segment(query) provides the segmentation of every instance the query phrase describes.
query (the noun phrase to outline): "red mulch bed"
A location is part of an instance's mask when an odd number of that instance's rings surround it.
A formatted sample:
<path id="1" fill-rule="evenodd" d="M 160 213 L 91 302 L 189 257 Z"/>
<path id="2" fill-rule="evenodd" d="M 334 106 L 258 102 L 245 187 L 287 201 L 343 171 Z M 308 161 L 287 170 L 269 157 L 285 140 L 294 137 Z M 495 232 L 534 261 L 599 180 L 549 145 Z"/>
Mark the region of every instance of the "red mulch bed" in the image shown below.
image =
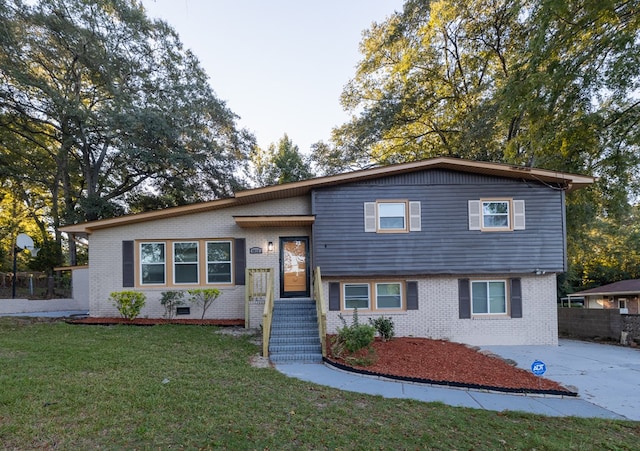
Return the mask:
<path id="1" fill-rule="evenodd" d="M 77 324 L 100 325 L 109 325 L 124 324 L 142 326 L 149 326 L 163 324 L 203 325 L 212 326 L 245 326 L 245 319 L 228 319 L 224 320 L 218 319 L 178 319 L 148 318 L 136 318 L 131 320 L 123 318 L 101 317 L 87 317 L 85 318 L 71 319 L 67 320 L 68 323 Z"/>
<path id="2" fill-rule="evenodd" d="M 331 356 L 330 343 L 327 348 L 329 362 L 367 374 L 391 376 L 391 378 L 453 386 L 484 389 L 518 393 L 542 393 L 575 396 L 576 394 L 554 381 L 537 376 L 530 372 L 513 366 L 499 357 L 482 353 L 467 345 L 440 340 L 409 337 L 396 337 L 384 343 L 378 337 L 373 345 L 377 359 L 371 366 L 353 366 L 340 359 Z"/>

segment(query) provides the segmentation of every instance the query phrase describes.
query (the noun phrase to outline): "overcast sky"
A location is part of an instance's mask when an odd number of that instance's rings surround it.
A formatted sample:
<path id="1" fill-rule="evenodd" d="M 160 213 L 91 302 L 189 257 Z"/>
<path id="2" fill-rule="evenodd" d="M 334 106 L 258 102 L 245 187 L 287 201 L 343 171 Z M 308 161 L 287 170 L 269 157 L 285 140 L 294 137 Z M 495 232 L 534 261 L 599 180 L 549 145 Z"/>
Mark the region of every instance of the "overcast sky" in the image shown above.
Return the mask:
<path id="1" fill-rule="evenodd" d="M 307 153 L 311 144 L 320 140 L 329 141 L 331 128 L 345 122 L 349 118 L 340 106 L 339 99 L 343 87 L 355 74 L 355 67 L 360 58 L 358 48 L 363 30 L 368 29 L 372 22 L 381 22 L 395 11 L 402 10 L 403 0 L 268 0 L 142 0 L 149 16 L 163 19 L 177 31 L 184 45 L 195 53 L 210 78 L 210 83 L 219 98 L 225 101 L 230 109 L 241 117 L 239 124 L 255 134 L 261 147 L 266 148 L 280 139 L 285 132 L 303 152 Z"/>

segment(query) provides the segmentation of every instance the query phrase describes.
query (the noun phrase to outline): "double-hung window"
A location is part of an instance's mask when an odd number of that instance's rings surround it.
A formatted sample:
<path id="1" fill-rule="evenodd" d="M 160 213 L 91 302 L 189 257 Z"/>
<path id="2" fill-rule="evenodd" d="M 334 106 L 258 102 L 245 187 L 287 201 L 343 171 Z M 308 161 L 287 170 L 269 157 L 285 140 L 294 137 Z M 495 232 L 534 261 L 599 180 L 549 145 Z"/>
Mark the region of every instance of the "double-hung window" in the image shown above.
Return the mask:
<path id="1" fill-rule="evenodd" d="M 140 265 L 141 263 L 140 283 L 146 285 L 159 284 L 157 285 L 165 284 L 166 276 L 166 251 L 164 242 L 145 242 L 140 244 Z"/>
<path id="2" fill-rule="evenodd" d="M 375 283 L 376 291 L 376 309 L 402 309 L 402 285 L 397 282 L 387 282 L 383 283 Z"/>
<path id="3" fill-rule="evenodd" d="M 406 221 L 406 202 L 380 202 L 377 204 L 378 208 L 378 230 L 383 231 L 403 231 L 407 230 Z"/>
<path id="4" fill-rule="evenodd" d="M 238 262 L 234 261 L 235 247 L 239 246 L 239 250 L 243 253 L 244 243 L 239 239 L 234 240 L 226 239 L 206 239 L 174 240 L 170 239 L 161 241 L 140 241 L 136 244 L 137 254 L 126 254 L 123 246 L 123 271 L 129 270 L 127 265 L 133 266 L 135 260 L 137 265 L 136 274 L 137 286 L 199 286 L 213 284 L 233 284 L 236 272 L 244 277 L 244 262 L 236 269 Z M 235 281 L 243 284 L 243 277 Z M 135 277 L 131 276 L 132 284 Z"/>
<path id="5" fill-rule="evenodd" d="M 468 210 L 469 230 L 477 230 L 489 232 L 501 232 L 517 230 L 525 230 L 525 201 L 512 199 L 480 199 L 480 200 L 468 200 Z"/>
<path id="6" fill-rule="evenodd" d="M 357 309 L 370 309 L 370 287 L 368 283 L 349 283 L 343 285 L 344 293 L 344 305 L 346 310 Z"/>
<path id="7" fill-rule="evenodd" d="M 173 250 L 174 270 L 173 272 L 175 284 L 197 284 L 199 281 L 199 264 L 198 241 L 192 242 L 173 242 Z"/>
<path id="8" fill-rule="evenodd" d="M 403 282 L 355 282 L 353 283 L 345 283 L 342 285 L 343 289 L 344 309 L 347 310 L 357 309 L 362 310 L 398 310 L 403 308 Z"/>
<path id="9" fill-rule="evenodd" d="M 506 281 L 502 280 L 492 280 L 488 281 L 471 281 L 471 294 L 472 314 L 477 315 L 498 315 L 507 313 L 507 302 Z"/>
<path id="10" fill-rule="evenodd" d="M 374 202 L 364 202 L 364 232 L 392 233 L 415 232 L 421 231 L 421 201 L 396 200 L 381 200 Z"/>
<path id="11" fill-rule="evenodd" d="M 232 279 L 232 260 L 231 241 L 209 241 L 206 243 L 207 253 L 207 283 L 231 283 Z"/>
<path id="12" fill-rule="evenodd" d="M 510 201 L 482 201 L 482 227 L 485 229 L 510 229 Z"/>

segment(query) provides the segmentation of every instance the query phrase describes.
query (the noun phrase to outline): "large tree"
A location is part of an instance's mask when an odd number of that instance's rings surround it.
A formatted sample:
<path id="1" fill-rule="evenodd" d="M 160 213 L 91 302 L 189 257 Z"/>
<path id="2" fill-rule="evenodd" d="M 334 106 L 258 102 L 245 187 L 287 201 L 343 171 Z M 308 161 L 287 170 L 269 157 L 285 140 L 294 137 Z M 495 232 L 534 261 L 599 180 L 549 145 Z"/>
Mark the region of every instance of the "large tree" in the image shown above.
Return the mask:
<path id="1" fill-rule="evenodd" d="M 406 0 L 403 10 L 365 31 L 361 46 L 362 59 L 341 97 L 344 107 L 353 114 L 349 122 L 333 130 L 333 147 L 343 155 L 342 165 L 358 166 L 398 162 L 443 155 L 535 166 L 550 169 L 591 174 L 600 177 L 594 189 L 582 190 L 567 198 L 571 247 L 588 244 L 596 221 L 606 217 L 619 224 L 629 212 L 629 200 L 637 197 L 639 185 L 640 103 L 638 95 L 640 84 L 640 0 Z M 319 147 L 320 156 L 334 152 L 326 147 Z"/>
<path id="2" fill-rule="evenodd" d="M 107 217 L 129 211 L 128 198 L 138 200 L 137 208 L 173 205 L 227 195 L 241 185 L 236 176 L 245 163 L 255 138 L 235 126 L 236 116 L 214 94 L 196 57 L 183 47 L 176 33 L 164 22 L 147 18 L 141 5 L 136 0 L 41 0 L 35 3 L 10 0 L 0 5 L 0 127 L 4 136 L 12 137 L 0 146 L 2 178 L 26 178 L 26 190 L 30 183 L 45 183 L 51 197 L 51 226 L 56 230 L 62 224 Z M 35 175 L 29 165 L 37 167 Z"/>
<path id="3" fill-rule="evenodd" d="M 313 177 L 313 173 L 310 167 L 310 163 L 306 157 L 299 152 L 299 147 L 285 134 L 276 144 L 272 143 L 266 151 L 256 146 L 251 153 L 251 164 L 252 168 L 250 176 L 256 186 L 264 186 L 280 184 L 308 179 Z"/>
<path id="4" fill-rule="evenodd" d="M 527 164 L 556 169 L 591 172 L 619 178 L 619 186 L 632 186 L 637 159 L 639 103 L 637 96 L 640 78 L 640 5 L 638 1 L 526 0 L 407 0 L 403 10 L 366 31 L 361 46 L 363 58 L 342 96 L 343 106 L 354 114 L 350 121 L 334 130 L 334 143 L 351 162 L 386 163 L 443 155 Z"/>

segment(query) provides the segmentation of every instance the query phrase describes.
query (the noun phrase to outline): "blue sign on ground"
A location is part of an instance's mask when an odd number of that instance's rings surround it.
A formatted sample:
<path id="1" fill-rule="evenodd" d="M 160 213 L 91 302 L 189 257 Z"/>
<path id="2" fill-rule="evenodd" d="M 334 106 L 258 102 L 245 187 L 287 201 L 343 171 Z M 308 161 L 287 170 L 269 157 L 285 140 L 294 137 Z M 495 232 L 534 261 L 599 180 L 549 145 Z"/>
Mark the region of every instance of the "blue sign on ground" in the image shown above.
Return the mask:
<path id="1" fill-rule="evenodd" d="M 539 376 L 543 375 L 546 371 L 546 367 L 545 363 L 539 360 L 537 360 L 533 362 L 531 366 L 531 370 L 535 375 Z"/>

